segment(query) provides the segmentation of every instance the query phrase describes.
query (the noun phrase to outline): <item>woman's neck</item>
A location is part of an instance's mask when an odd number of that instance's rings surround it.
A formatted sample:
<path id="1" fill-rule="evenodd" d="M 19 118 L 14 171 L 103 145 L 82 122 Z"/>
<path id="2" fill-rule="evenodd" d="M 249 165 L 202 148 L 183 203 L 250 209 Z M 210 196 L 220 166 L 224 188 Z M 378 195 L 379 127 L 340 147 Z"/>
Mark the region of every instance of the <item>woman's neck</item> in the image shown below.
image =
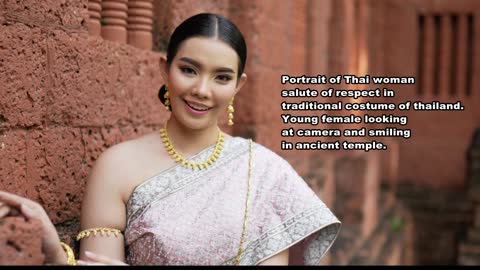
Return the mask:
<path id="1" fill-rule="evenodd" d="M 186 158 L 191 156 L 216 143 L 218 138 L 218 134 L 219 130 L 217 125 L 212 125 L 211 127 L 204 129 L 191 129 L 179 123 L 175 118 L 176 117 L 171 116 L 169 120 L 167 120 L 167 129 L 168 135 L 176 151 Z"/>

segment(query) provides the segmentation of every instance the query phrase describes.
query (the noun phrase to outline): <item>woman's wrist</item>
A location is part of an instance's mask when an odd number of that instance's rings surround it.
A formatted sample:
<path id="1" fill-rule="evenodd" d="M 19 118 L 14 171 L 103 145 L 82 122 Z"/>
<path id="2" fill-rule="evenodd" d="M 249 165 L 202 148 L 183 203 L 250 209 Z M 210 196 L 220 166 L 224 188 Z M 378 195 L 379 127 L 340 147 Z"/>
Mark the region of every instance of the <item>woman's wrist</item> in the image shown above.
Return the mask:
<path id="1" fill-rule="evenodd" d="M 66 252 L 59 242 L 58 246 L 56 249 L 56 250 L 51 258 L 46 258 L 46 264 L 61 265 L 68 265 L 68 257 Z"/>
<path id="2" fill-rule="evenodd" d="M 75 255 L 73 251 L 70 246 L 63 242 L 60 243 L 62 247 L 66 253 L 67 257 L 67 261 L 68 265 L 76 265 Z"/>

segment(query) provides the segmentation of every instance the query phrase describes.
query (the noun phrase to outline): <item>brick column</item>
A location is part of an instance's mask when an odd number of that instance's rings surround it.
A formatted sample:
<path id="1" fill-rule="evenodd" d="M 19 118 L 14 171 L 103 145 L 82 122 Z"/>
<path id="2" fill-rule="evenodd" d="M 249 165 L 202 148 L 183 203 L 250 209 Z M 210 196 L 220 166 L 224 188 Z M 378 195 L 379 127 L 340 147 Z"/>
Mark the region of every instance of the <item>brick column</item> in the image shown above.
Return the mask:
<path id="1" fill-rule="evenodd" d="M 127 32 L 126 28 L 127 24 L 127 4 L 128 0 L 103 0 L 101 4 L 102 9 L 101 13 L 102 15 L 102 19 L 105 24 L 101 28 L 101 33 L 102 37 L 106 40 L 114 41 L 122 43 L 127 43 Z"/>
<path id="2" fill-rule="evenodd" d="M 89 0 L 88 4 L 89 16 L 88 30 L 90 35 L 96 36 L 100 36 L 101 30 L 101 22 L 100 24 L 101 16 L 101 9 L 102 11 L 101 4 L 101 0 Z"/>
<path id="3" fill-rule="evenodd" d="M 480 32 L 480 20 L 477 18 L 480 18 L 480 11 L 476 11 L 473 15 L 475 19 L 473 21 L 473 34 L 474 32 L 472 43 L 472 55 L 468 56 L 472 58 L 472 69 L 471 74 L 479 74 L 480 72 L 480 59 L 479 61 L 480 53 L 480 35 L 476 34 Z M 475 75 L 467 79 L 471 80 L 471 86 L 469 90 L 471 93 L 472 100 L 478 100 L 480 97 L 480 76 L 475 76 Z"/>
<path id="4" fill-rule="evenodd" d="M 153 16 L 153 0 L 128 0 L 128 16 L 127 21 L 128 43 L 136 47 L 149 50 L 152 49 L 152 38 Z"/>
<path id="5" fill-rule="evenodd" d="M 461 14 L 458 18 L 458 33 L 455 39 L 458 43 L 456 51 L 456 63 L 451 63 L 456 66 L 456 86 L 455 84 L 456 95 L 460 98 L 464 98 L 467 94 L 466 84 L 467 76 L 466 66 L 468 54 L 467 46 L 468 38 L 467 34 L 468 32 L 468 19 L 466 14 Z"/>
<path id="6" fill-rule="evenodd" d="M 429 15 L 425 15 L 424 33 L 422 42 L 423 44 L 423 51 L 422 53 L 423 59 L 420 60 L 423 62 L 423 68 L 422 73 L 423 75 L 421 88 L 421 92 L 425 100 L 429 100 L 432 98 L 434 91 L 434 83 L 435 61 L 435 30 L 434 17 Z"/>
<path id="7" fill-rule="evenodd" d="M 380 188 L 380 152 L 375 151 L 365 154 L 366 161 L 365 176 L 363 190 L 364 194 L 363 199 L 364 197 L 363 205 L 362 236 L 366 238 L 373 232 L 378 223 L 378 204 Z"/>
<path id="8" fill-rule="evenodd" d="M 445 101 L 449 99 L 451 88 L 451 79 L 452 64 L 451 60 L 452 46 L 452 22 L 450 14 L 441 16 L 440 23 L 440 34 L 441 38 L 440 47 L 439 72 L 439 96 L 441 101 Z"/>

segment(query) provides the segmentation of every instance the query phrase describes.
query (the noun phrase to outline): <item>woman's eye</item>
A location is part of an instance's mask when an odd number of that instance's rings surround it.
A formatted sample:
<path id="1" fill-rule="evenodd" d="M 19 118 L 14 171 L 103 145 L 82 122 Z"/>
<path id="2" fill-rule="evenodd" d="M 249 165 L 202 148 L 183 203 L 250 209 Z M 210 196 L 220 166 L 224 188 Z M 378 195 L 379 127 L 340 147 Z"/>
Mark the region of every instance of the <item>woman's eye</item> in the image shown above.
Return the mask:
<path id="1" fill-rule="evenodd" d="M 228 82 L 229 81 L 232 79 L 230 76 L 225 75 L 221 75 L 217 77 L 222 81 Z"/>
<path id="2" fill-rule="evenodd" d="M 187 67 L 184 67 L 180 68 L 183 73 L 191 74 L 195 74 L 195 71 L 192 69 Z"/>

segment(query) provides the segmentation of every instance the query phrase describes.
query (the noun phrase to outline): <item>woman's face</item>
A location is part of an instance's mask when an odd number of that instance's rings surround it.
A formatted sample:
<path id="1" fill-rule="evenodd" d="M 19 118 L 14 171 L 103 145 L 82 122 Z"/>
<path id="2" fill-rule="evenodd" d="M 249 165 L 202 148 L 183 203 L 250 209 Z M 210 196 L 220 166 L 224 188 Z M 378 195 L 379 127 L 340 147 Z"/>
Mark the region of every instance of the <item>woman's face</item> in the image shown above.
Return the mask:
<path id="1" fill-rule="evenodd" d="M 186 40 L 181 44 L 178 51 L 169 68 L 165 64 L 165 60 L 162 60 L 165 70 L 172 111 L 172 115 L 177 121 L 190 128 L 195 129 L 201 129 L 217 125 L 217 121 L 221 114 L 227 114 L 227 107 L 231 99 L 240 89 L 246 81 L 246 75 L 243 73 L 237 85 L 238 66 L 239 58 L 234 49 L 221 41 L 210 38 L 194 37 Z"/>

